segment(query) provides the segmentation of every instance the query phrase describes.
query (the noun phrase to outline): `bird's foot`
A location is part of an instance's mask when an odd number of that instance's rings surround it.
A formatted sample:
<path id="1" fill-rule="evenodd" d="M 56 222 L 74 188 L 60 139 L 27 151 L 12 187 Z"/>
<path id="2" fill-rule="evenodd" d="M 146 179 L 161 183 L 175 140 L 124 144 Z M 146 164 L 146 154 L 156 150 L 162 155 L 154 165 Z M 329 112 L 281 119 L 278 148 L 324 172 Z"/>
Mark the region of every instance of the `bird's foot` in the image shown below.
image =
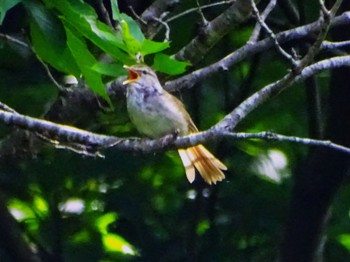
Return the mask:
<path id="1" fill-rule="evenodd" d="M 162 142 L 163 146 L 167 146 L 168 145 L 173 144 L 173 143 L 177 138 L 179 135 L 179 130 L 177 130 L 173 132 L 164 136 L 162 140 L 163 140 Z"/>

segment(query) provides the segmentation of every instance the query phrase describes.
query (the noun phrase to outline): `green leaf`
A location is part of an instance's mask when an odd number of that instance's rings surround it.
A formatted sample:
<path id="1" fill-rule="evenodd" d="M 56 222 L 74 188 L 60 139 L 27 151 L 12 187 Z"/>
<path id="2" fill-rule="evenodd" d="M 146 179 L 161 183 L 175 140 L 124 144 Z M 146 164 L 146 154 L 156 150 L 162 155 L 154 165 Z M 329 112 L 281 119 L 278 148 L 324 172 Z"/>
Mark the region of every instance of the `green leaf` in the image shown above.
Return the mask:
<path id="1" fill-rule="evenodd" d="M 119 21 L 121 20 L 120 16 L 121 14 L 119 10 L 118 1 L 116 0 L 110 0 L 111 5 L 112 9 L 112 15 L 113 19 Z"/>
<path id="2" fill-rule="evenodd" d="M 138 54 L 140 52 L 141 48 L 141 44 L 138 40 L 134 38 L 130 32 L 128 23 L 124 20 L 123 19 L 120 23 L 120 25 L 122 30 L 122 34 L 123 40 L 127 48 L 128 53 L 133 56 Z"/>
<path id="3" fill-rule="evenodd" d="M 350 250 L 350 234 L 342 234 L 338 236 L 338 242 L 344 247 L 348 250 Z"/>
<path id="4" fill-rule="evenodd" d="M 118 217 L 116 213 L 115 212 L 112 212 L 105 214 L 100 217 L 96 220 L 95 224 L 98 229 L 98 230 L 102 235 L 102 241 L 105 248 L 107 252 L 116 252 L 131 255 L 136 255 L 137 253 L 134 247 L 128 242 L 123 238 L 117 234 L 109 233 L 108 228 L 108 226 L 116 221 Z"/>
<path id="5" fill-rule="evenodd" d="M 123 21 L 127 22 L 129 29 L 130 33 L 134 39 L 135 39 L 141 43 L 145 38 L 139 26 L 136 21 L 135 21 L 129 16 L 123 13 L 120 16 L 120 20 L 119 22 Z"/>
<path id="6" fill-rule="evenodd" d="M 23 3 L 32 21 L 34 21 L 42 32 L 47 36 L 49 41 L 54 42 L 59 42 L 62 46 L 64 45 L 65 37 L 64 31 L 62 30 L 62 26 L 60 22 L 54 15 L 52 12 L 39 2 L 35 0 L 31 1 L 26 1 Z"/>
<path id="7" fill-rule="evenodd" d="M 97 219 L 96 220 L 95 224 L 101 234 L 107 234 L 108 232 L 108 226 L 116 221 L 118 216 L 117 215 L 115 212 L 112 212 L 105 214 L 100 217 Z"/>
<path id="8" fill-rule="evenodd" d="M 210 228 L 210 224 L 208 220 L 203 220 L 199 222 L 197 226 L 197 230 L 196 230 L 198 235 L 202 235 Z"/>
<path id="9" fill-rule="evenodd" d="M 134 61 L 125 51 L 127 51 L 127 48 L 122 40 L 105 24 L 99 21 L 95 12 L 89 5 L 79 1 L 71 1 L 75 4 L 72 4 L 66 0 L 54 1 L 56 0 L 45 0 L 55 7 L 58 11 L 62 13 L 61 19 L 71 26 L 85 37 L 88 39 L 105 52 L 109 54 L 114 58 L 120 61 L 124 64 L 131 63 Z"/>
<path id="10" fill-rule="evenodd" d="M 157 71 L 165 73 L 172 75 L 175 75 L 180 74 L 186 71 L 186 67 L 190 65 L 192 65 L 188 62 L 178 61 L 165 54 L 163 54 L 159 53 L 155 55 L 154 61 L 153 68 Z"/>
<path id="11" fill-rule="evenodd" d="M 95 92 L 102 97 L 111 104 L 111 102 L 107 94 L 100 74 L 91 69 L 97 62 L 95 58 L 88 49 L 84 40 L 75 35 L 68 27 L 66 27 L 67 39 L 67 43 L 85 79 L 89 87 Z"/>
<path id="12" fill-rule="evenodd" d="M 38 195 L 35 195 L 33 199 L 33 206 L 37 213 L 40 213 L 40 215 L 44 216 L 48 215 L 49 211 L 49 209 L 47 201 L 42 197 Z"/>
<path id="13" fill-rule="evenodd" d="M 8 203 L 8 207 L 11 213 L 13 213 L 16 220 L 19 221 L 23 221 L 29 219 L 34 219 L 36 218 L 35 214 L 30 206 L 25 202 L 21 200 L 17 199 L 10 199 L 12 200 Z"/>
<path id="14" fill-rule="evenodd" d="M 53 43 L 50 42 L 48 37 L 40 30 L 36 23 L 31 23 L 31 37 L 33 46 L 36 53 L 43 61 L 48 63 L 53 67 L 60 71 L 68 74 L 72 74 L 78 78 L 80 74 L 80 71 L 70 51 L 67 46 L 63 47 L 59 45 L 59 42 Z"/>
<path id="15" fill-rule="evenodd" d="M 142 43 L 145 39 L 145 38 L 139 26 L 136 21 L 135 21 L 129 16 L 125 14 L 120 12 L 117 0 L 111 0 L 112 13 L 113 19 L 119 22 L 121 26 L 123 39 L 127 46 L 129 44 L 131 38 L 133 42 L 135 39 L 138 43 Z M 131 48 L 129 48 L 129 52 L 133 55 L 140 51 L 139 48 L 136 52 L 134 49 L 135 44 L 133 43 Z M 122 23 L 126 23 L 126 25 L 124 24 Z"/>
<path id="16" fill-rule="evenodd" d="M 144 40 L 143 41 L 141 47 L 141 53 L 145 56 L 149 54 L 152 54 L 157 53 L 166 49 L 169 48 L 170 44 L 169 42 L 157 42 L 146 39 Z"/>
<path id="17" fill-rule="evenodd" d="M 125 74 L 125 68 L 124 70 L 121 64 L 113 63 L 107 64 L 99 62 L 96 63 L 96 64 L 92 66 L 92 70 L 93 70 L 103 75 L 118 77 Z"/>
<path id="18" fill-rule="evenodd" d="M 0 4 L 0 25 L 1 25 L 3 21 L 8 10 L 15 6 L 16 5 L 20 2 L 22 1 L 20 0 L 2 0 Z"/>
<path id="19" fill-rule="evenodd" d="M 48 63 L 55 68 L 60 71 L 77 76 L 79 76 L 80 72 L 71 53 L 66 44 L 66 38 L 63 26 L 62 24 L 51 12 L 38 2 L 34 1 L 27 1 L 23 4 L 31 17 L 30 28 L 31 38 L 34 49 L 36 53 L 43 61 Z"/>
<path id="20" fill-rule="evenodd" d="M 102 240 L 104 246 L 107 252 L 116 252 L 121 253 L 127 255 L 137 255 L 137 253 L 133 246 L 120 236 L 116 234 L 110 234 L 103 235 Z"/>

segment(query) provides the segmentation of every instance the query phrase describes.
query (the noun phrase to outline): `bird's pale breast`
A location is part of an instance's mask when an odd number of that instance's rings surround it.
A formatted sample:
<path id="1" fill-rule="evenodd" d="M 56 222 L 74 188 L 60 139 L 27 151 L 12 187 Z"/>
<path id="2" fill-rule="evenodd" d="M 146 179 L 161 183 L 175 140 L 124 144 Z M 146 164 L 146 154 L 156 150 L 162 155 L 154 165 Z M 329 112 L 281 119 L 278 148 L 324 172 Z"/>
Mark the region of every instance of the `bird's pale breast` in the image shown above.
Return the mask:
<path id="1" fill-rule="evenodd" d="M 177 132 L 181 135 L 188 134 L 188 124 L 184 115 L 179 107 L 175 102 L 173 97 L 165 92 L 164 93 L 160 93 L 155 89 L 135 87 L 128 88 L 127 99 L 127 107 L 131 120 L 138 130 L 141 133 L 153 138 L 157 138 L 169 134 Z"/>

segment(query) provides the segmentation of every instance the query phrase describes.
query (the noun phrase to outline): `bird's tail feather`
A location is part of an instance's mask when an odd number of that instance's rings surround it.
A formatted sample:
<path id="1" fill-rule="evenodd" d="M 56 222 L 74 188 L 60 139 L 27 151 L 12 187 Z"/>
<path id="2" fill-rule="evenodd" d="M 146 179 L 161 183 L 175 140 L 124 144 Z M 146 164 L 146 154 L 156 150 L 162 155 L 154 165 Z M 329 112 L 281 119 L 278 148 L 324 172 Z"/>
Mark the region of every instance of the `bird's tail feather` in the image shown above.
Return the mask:
<path id="1" fill-rule="evenodd" d="M 211 153 L 201 144 L 196 146 L 185 149 L 179 149 L 178 151 L 185 169 L 187 178 L 190 183 L 194 182 L 195 176 L 195 169 L 197 169 L 200 174 L 203 178 L 208 184 L 216 184 L 216 182 L 224 179 L 225 177 L 223 170 L 227 170 L 227 167 Z"/>

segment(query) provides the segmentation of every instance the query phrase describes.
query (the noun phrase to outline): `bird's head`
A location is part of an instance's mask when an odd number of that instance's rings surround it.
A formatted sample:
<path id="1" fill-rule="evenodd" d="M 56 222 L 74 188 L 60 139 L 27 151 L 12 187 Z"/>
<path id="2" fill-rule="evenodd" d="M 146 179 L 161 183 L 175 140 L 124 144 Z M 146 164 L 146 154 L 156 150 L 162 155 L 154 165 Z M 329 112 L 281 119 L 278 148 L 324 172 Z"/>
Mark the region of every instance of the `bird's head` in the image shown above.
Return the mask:
<path id="1" fill-rule="evenodd" d="M 158 83 L 159 83 L 158 79 L 154 71 L 149 67 L 145 65 L 141 64 L 137 64 L 132 66 L 126 66 L 125 64 L 124 68 L 128 70 L 129 74 L 128 79 L 123 82 L 124 85 L 129 84 L 136 84 L 140 85 L 141 84 L 145 86 L 153 86 Z"/>

